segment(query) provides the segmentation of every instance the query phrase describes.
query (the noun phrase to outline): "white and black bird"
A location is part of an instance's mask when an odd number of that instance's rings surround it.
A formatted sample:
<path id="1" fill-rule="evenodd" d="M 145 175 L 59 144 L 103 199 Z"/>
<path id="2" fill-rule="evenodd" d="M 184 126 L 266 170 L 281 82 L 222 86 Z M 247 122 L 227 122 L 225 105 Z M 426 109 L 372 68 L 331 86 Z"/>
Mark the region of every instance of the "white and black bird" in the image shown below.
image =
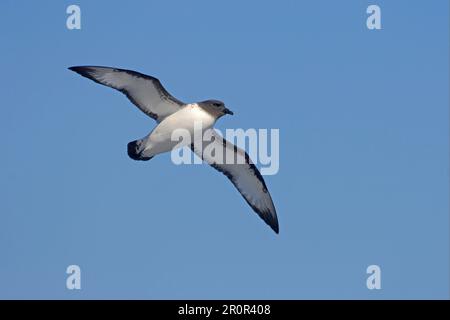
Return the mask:
<path id="1" fill-rule="evenodd" d="M 146 137 L 128 143 L 128 155 L 135 160 L 149 160 L 156 155 L 170 151 L 177 145 L 179 141 L 172 141 L 171 137 L 174 130 L 180 128 L 188 130 L 192 135 L 194 131 L 194 122 L 201 121 L 203 130 L 212 129 L 216 121 L 225 114 L 234 114 L 219 100 L 210 100 L 194 103 L 184 103 L 170 95 L 156 78 L 130 70 L 106 67 L 90 66 L 76 66 L 69 69 L 100 84 L 113 88 L 121 92 L 144 113 L 157 121 L 157 125 Z M 278 234 L 279 228 L 276 210 L 264 180 L 260 173 L 246 152 L 223 138 L 216 132 L 212 130 L 212 139 L 207 142 L 202 142 L 203 149 L 199 150 L 194 143 L 190 145 L 192 151 L 214 168 L 228 177 L 254 211 Z M 222 149 L 224 154 L 232 153 L 235 159 L 240 157 L 243 161 L 219 161 L 215 158 L 202 152 L 206 144 L 212 144 L 218 149 Z"/>

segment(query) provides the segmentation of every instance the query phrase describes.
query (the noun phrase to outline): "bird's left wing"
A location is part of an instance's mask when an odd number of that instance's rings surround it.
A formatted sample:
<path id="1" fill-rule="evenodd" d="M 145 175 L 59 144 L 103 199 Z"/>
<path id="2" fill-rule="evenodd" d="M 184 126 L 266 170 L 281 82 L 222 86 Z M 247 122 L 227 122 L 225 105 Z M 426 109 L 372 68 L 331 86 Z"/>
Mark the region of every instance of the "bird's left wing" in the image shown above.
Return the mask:
<path id="1" fill-rule="evenodd" d="M 215 131 L 211 129 L 210 134 L 210 141 L 205 141 L 191 144 L 192 151 L 214 168 L 228 177 L 233 184 L 256 213 L 278 234 L 279 228 L 277 216 L 275 208 L 269 192 L 262 176 L 245 151 L 239 148 L 222 137 Z"/>
<path id="2" fill-rule="evenodd" d="M 133 104 L 146 114 L 160 123 L 166 117 L 181 109 L 184 103 L 175 98 L 167 92 L 158 79 L 135 71 L 108 67 L 88 66 L 78 66 L 76 67 L 70 67 L 69 69 L 100 84 L 113 88 L 125 94 Z"/>

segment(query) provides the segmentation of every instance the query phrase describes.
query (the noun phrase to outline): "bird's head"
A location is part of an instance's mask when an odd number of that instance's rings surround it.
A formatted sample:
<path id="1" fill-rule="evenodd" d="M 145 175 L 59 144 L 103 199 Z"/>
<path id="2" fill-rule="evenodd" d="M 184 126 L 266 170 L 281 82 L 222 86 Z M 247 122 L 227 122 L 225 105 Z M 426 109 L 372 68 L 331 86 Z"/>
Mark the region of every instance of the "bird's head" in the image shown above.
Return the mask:
<path id="1" fill-rule="evenodd" d="M 233 115 L 233 112 L 228 109 L 222 101 L 216 100 L 207 100 L 199 103 L 200 106 L 205 110 L 216 117 L 217 118 L 219 118 L 227 114 L 232 115 Z"/>

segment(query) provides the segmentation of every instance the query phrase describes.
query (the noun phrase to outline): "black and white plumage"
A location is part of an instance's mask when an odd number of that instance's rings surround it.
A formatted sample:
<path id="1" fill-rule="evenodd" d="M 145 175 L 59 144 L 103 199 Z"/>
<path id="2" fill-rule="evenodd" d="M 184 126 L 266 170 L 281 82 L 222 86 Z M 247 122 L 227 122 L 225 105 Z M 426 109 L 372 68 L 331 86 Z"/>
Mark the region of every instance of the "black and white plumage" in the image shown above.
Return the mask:
<path id="1" fill-rule="evenodd" d="M 159 122 L 169 115 L 174 113 L 182 108 L 185 104 L 170 95 L 156 78 L 133 71 L 106 67 L 71 67 L 69 69 L 100 84 L 116 89 L 125 94 L 130 100 L 134 104 L 142 111 L 149 116 Z"/>
<path id="2" fill-rule="evenodd" d="M 197 149 L 195 142 L 191 145 L 191 149 L 203 160 L 215 169 L 227 176 L 233 184 L 256 213 L 277 233 L 279 232 L 278 221 L 275 208 L 269 192 L 262 176 L 246 152 L 222 137 L 212 129 L 210 141 L 202 141 L 203 144 L 201 150 Z M 208 146 L 215 151 L 213 155 L 206 152 Z M 227 163 L 226 158 L 231 154 L 232 163 Z"/>
<path id="3" fill-rule="evenodd" d="M 100 84 L 116 89 L 123 93 L 143 112 L 158 122 L 157 126 L 144 138 L 130 142 L 128 146 L 128 155 L 135 160 L 148 160 L 158 154 L 170 151 L 175 147 L 181 147 L 177 141 L 171 141 L 171 134 L 176 129 L 187 129 L 193 136 L 194 122 L 201 121 L 204 130 L 210 130 L 211 141 L 194 142 L 190 145 L 191 149 L 207 163 L 220 172 L 226 175 L 256 213 L 278 234 L 279 228 L 276 210 L 264 180 L 260 173 L 246 152 L 223 138 L 213 129 L 216 120 L 226 114 L 234 114 L 219 100 L 210 100 L 194 103 L 186 104 L 175 98 L 166 91 L 158 79 L 134 71 L 108 67 L 84 66 L 82 67 L 73 67 L 69 69 Z M 207 147 L 215 149 L 214 155 L 206 152 Z M 226 161 L 230 155 L 233 159 L 232 163 Z M 223 158 L 218 157 L 219 153 Z"/>

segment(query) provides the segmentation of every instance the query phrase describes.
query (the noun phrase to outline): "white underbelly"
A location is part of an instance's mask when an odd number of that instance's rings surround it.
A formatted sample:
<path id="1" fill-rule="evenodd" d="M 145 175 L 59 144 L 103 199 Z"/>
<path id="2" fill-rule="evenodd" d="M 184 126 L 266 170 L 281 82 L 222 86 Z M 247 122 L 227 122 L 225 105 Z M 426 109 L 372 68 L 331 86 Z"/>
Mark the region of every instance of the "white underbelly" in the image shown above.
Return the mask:
<path id="1" fill-rule="evenodd" d="M 196 105 L 188 105 L 179 111 L 165 118 L 150 134 L 147 140 L 146 147 L 147 153 L 154 155 L 170 151 L 176 146 L 180 147 L 184 145 L 189 145 L 190 141 L 183 140 L 182 145 L 179 140 L 172 141 L 173 132 L 178 129 L 180 133 L 183 131 L 187 133 L 188 131 L 192 139 L 195 130 L 201 130 L 203 131 L 212 127 L 215 121 L 214 117 Z M 178 134 L 174 136 L 180 136 Z"/>

